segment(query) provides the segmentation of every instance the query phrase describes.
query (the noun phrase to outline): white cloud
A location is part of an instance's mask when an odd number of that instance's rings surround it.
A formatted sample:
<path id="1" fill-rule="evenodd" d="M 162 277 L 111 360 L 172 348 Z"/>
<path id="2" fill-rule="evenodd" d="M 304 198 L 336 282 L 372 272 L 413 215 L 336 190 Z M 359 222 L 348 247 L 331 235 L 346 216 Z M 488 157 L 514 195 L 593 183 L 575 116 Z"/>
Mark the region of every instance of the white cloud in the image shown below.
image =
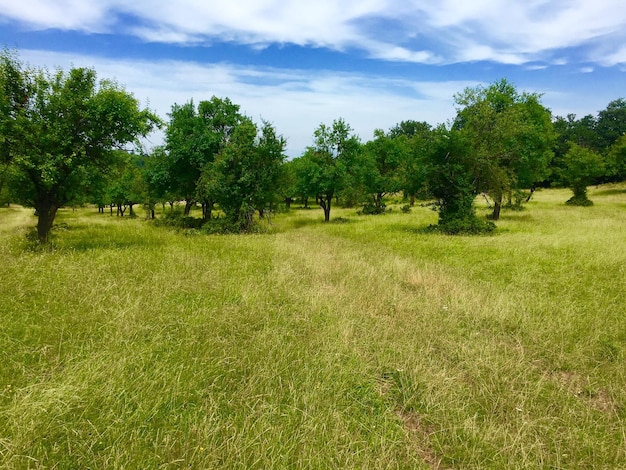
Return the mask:
<path id="1" fill-rule="evenodd" d="M 249 68 L 218 64 L 209 65 L 183 61 L 144 61 L 114 60 L 41 51 L 25 50 L 20 53 L 23 60 L 33 66 L 53 68 L 58 66 L 64 69 L 83 66 L 95 68 L 100 78 L 114 78 L 143 103 L 149 103 L 149 107 L 165 119 L 173 103 L 181 104 L 193 99 L 196 103 L 212 96 L 227 97 L 240 106 L 242 111 L 257 122 L 264 119 L 274 124 L 278 132 L 288 138 L 288 155 L 297 157 L 312 141 L 313 130 L 321 123 L 329 123 L 341 116 L 352 126 L 363 141 L 371 140 L 375 128 L 388 129 L 400 121 L 410 119 L 426 121 L 434 125 L 447 121 L 454 116 L 453 94 L 477 83 L 464 81 L 430 82 L 367 77 L 359 74 L 341 74 L 326 72 L 313 73 L 298 70 Z M 158 144 L 162 136 L 155 135 L 152 142 Z"/>
<path id="2" fill-rule="evenodd" d="M 135 35 L 147 41 L 177 43 L 227 41 L 259 47 L 277 43 L 286 43 L 335 49 L 360 48 L 373 58 L 421 63 L 456 62 L 486 60 L 511 64 L 550 60 L 556 51 L 587 45 L 595 46 L 585 61 L 622 63 L 623 57 L 614 57 L 614 44 L 623 44 L 626 39 L 626 10 L 622 0 L 543 0 L 514 1 L 506 0 L 443 0 L 436 2 L 399 2 L 391 0 L 316 0 L 240 0 L 236 2 L 195 0 L 134 0 L 99 0 L 95 2 L 84 0 L 0 0 L 0 17 L 18 20 L 36 28 L 56 28 L 95 32 L 108 31 Z M 122 16 L 136 18 L 136 24 L 121 20 Z M 394 40 L 388 39 L 392 31 Z"/>

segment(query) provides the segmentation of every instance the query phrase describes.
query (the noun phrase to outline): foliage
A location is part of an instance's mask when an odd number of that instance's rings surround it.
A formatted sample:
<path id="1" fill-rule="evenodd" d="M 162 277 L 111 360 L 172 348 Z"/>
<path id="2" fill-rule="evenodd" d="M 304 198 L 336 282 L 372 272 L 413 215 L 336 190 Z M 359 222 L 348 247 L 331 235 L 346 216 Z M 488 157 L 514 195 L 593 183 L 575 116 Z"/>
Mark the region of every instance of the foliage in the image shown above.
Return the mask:
<path id="1" fill-rule="evenodd" d="M 214 96 L 210 100 L 199 102 L 197 110 L 192 100 L 183 105 L 175 104 L 172 108 L 166 134 L 166 152 L 161 156 L 165 158 L 164 165 L 169 185 L 168 191 L 178 199 L 186 200 L 185 215 L 189 214 L 192 205 L 199 200 L 203 207 L 203 220 L 209 220 L 217 197 L 216 188 L 205 181 L 200 183 L 203 172 L 213 164 L 217 155 L 230 141 L 237 128 L 248 119 L 239 112 L 239 106 L 233 103 L 227 98 L 220 99 Z"/>
<path id="2" fill-rule="evenodd" d="M 569 150 L 563 159 L 566 166 L 564 173 L 565 180 L 574 193 L 573 197 L 566 202 L 572 205 L 586 206 L 593 204 L 587 197 L 587 186 L 591 184 L 596 178 L 604 173 L 604 163 L 602 157 L 597 153 L 590 149 L 572 143 Z"/>
<path id="3" fill-rule="evenodd" d="M 332 200 L 339 192 L 349 187 L 350 182 L 354 182 L 354 163 L 359 154 L 360 148 L 360 142 L 353 132 L 352 128 L 342 119 L 337 119 L 330 127 L 321 123 L 314 133 L 314 145 L 303 154 L 299 170 L 301 175 L 308 175 L 308 183 L 306 189 L 309 193 L 314 195 L 324 211 L 324 219 L 326 223 L 330 220 L 330 215 Z"/>
<path id="4" fill-rule="evenodd" d="M 158 118 L 146 109 L 140 109 L 136 99 L 113 82 L 104 80 L 97 84 L 95 70 L 75 68 L 67 72 L 60 70 L 52 74 L 42 70 L 20 70 L 19 76 L 31 84 L 25 103 L 16 113 L 16 120 L 19 124 L 14 131 L 14 142 L 11 146 L 13 177 L 11 182 L 12 194 L 16 201 L 35 208 L 38 215 L 38 237 L 41 242 L 47 241 L 57 210 L 66 204 L 83 200 L 85 195 L 104 178 L 117 161 L 116 151 L 146 134 L 159 122 Z"/>
<path id="5" fill-rule="evenodd" d="M 494 201 L 493 219 L 498 220 L 503 198 L 513 190 L 530 186 L 546 177 L 549 163 L 552 157 L 553 127 L 549 110 L 541 104 L 539 94 L 518 93 L 515 87 L 503 78 L 487 87 L 468 88 L 455 96 L 455 101 L 459 108 L 454 127 L 464 134 L 475 162 L 474 166 L 477 179 L 477 191 L 490 193 Z"/>
<path id="6" fill-rule="evenodd" d="M 606 161 L 607 171 L 610 175 L 615 176 L 618 180 L 622 180 L 626 179 L 626 135 L 623 135 L 611 146 Z"/>
<path id="7" fill-rule="evenodd" d="M 475 160 L 468 150 L 468 146 L 465 142 L 465 135 L 454 129 L 449 130 L 442 126 L 433 131 L 428 154 L 428 177 L 429 187 L 433 195 L 437 200 L 435 206 L 439 215 L 438 225 L 434 229 L 451 234 L 491 232 L 496 227 L 492 224 L 478 219 L 475 213 L 474 202 L 477 192 L 475 169 Z"/>
<path id="8" fill-rule="evenodd" d="M 399 192 L 402 188 L 402 177 L 399 171 L 402 163 L 408 160 L 409 150 L 406 139 L 401 137 L 393 138 L 390 133 L 386 134 L 381 130 L 375 130 L 374 135 L 374 140 L 370 141 L 363 145 L 358 166 L 358 177 L 368 198 L 363 207 L 363 214 L 380 214 L 385 212 L 385 205 L 382 199 L 389 194 Z"/>
<path id="9" fill-rule="evenodd" d="M 616 141 L 626 134 L 626 101 L 623 97 L 610 102 L 605 109 L 599 112 L 596 122 L 595 128 L 598 142 L 597 149 L 601 154 L 607 152 Z"/>

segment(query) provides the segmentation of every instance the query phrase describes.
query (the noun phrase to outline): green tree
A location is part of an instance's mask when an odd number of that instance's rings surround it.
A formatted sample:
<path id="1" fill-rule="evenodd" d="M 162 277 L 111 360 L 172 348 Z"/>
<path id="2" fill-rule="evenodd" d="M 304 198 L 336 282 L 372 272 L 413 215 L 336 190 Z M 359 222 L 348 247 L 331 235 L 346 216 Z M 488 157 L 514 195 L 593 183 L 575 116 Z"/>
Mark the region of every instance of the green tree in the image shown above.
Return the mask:
<path id="1" fill-rule="evenodd" d="M 295 177 L 294 189 L 296 196 L 300 198 L 305 208 L 309 207 L 308 202 L 310 198 L 316 198 L 317 194 L 317 183 L 319 178 L 320 166 L 314 161 L 313 156 L 314 151 L 309 147 L 301 156 L 296 158 L 289 162 L 293 169 Z"/>
<path id="2" fill-rule="evenodd" d="M 286 183 L 285 178 L 285 170 L 284 166 L 286 141 L 283 137 L 277 134 L 275 129 L 269 122 L 263 122 L 256 147 L 255 159 L 247 169 L 252 179 L 252 203 L 263 219 L 265 210 L 272 209 L 273 205 L 277 202 L 282 186 Z"/>
<path id="3" fill-rule="evenodd" d="M 475 158 L 476 181 L 481 192 L 487 192 L 494 201 L 493 220 L 498 220 L 504 197 L 511 195 L 513 190 L 523 187 L 529 188 L 533 183 L 545 179 L 552 156 L 552 146 L 554 135 L 550 111 L 540 103 L 540 95 L 532 93 L 518 93 L 515 87 L 504 78 L 486 87 L 468 88 L 454 98 L 459 108 L 454 127 L 462 132 Z"/>
<path id="4" fill-rule="evenodd" d="M 399 171 L 401 164 L 408 159 L 409 150 L 405 136 L 393 137 L 381 130 L 375 130 L 374 139 L 364 144 L 362 148 L 361 158 L 358 165 L 358 169 L 364 190 L 368 195 L 370 199 L 364 206 L 364 211 L 368 213 L 382 213 L 386 210 L 383 198 L 389 194 L 399 192 L 402 188 L 402 177 Z"/>
<path id="5" fill-rule="evenodd" d="M 276 198 L 278 192 L 284 153 L 285 141 L 270 124 L 265 122 L 259 134 L 257 127 L 249 118 L 245 118 L 233 129 L 228 142 L 216 157 L 214 163 L 206 166 L 201 178 L 200 186 L 203 190 L 214 195 L 220 207 L 225 213 L 231 224 L 243 231 L 249 230 L 253 223 L 252 217 L 255 210 L 263 217 L 265 209 L 269 208 Z"/>
<path id="6" fill-rule="evenodd" d="M 607 153 L 612 145 L 621 137 L 626 135 L 626 99 L 620 98 L 610 102 L 605 109 L 599 112 L 594 130 L 597 136 L 598 145 L 594 148 L 601 153 Z"/>
<path id="7" fill-rule="evenodd" d="M 607 159 L 608 173 L 620 180 L 626 179 L 626 134 L 617 140 L 611 147 Z"/>
<path id="8" fill-rule="evenodd" d="M 32 84 L 30 93 L 25 99 L 26 103 L 18 114 L 20 125 L 15 131 L 14 138 L 17 144 L 12 147 L 13 185 L 13 195 L 17 201 L 35 208 L 38 215 L 37 233 L 40 242 L 46 242 L 58 209 L 64 205 L 82 198 L 89 190 L 89 186 L 98 174 L 107 173 L 116 160 L 115 150 L 121 149 L 150 132 L 160 120 L 147 109 L 140 109 L 138 101 L 130 94 L 114 82 L 105 80 L 97 83 L 95 70 L 73 67 L 68 73 L 61 70 L 51 74 L 43 70 L 21 69 L 20 74 L 24 81 Z"/>
<path id="9" fill-rule="evenodd" d="M 438 229 L 448 234 L 471 233 L 482 233 L 492 231 L 495 227 L 493 223 L 481 220 L 475 215 L 474 201 L 478 192 L 476 181 L 475 159 L 470 147 L 465 140 L 466 136 L 457 130 L 449 129 L 442 125 L 432 131 L 425 159 L 429 189 L 437 201 L 436 205 L 439 217 Z"/>
<path id="10" fill-rule="evenodd" d="M 213 164 L 217 154 L 228 144 L 236 128 L 247 119 L 239 111 L 239 106 L 226 99 L 214 97 L 207 101 L 201 101 L 196 109 L 193 100 L 183 105 L 174 105 L 170 114 L 170 120 L 166 133 L 166 143 L 170 191 L 186 201 L 185 215 L 188 215 L 193 204 L 198 200 L 202 203 L 204 221 L 208 220 L 212 212 L 212 208 L 216 201 L 214 193 L 206 191 L 206 184 L 199 186 L 200 178 L 207 165 Z"/>
<path id="11" fill-rule="evenodd" d="M 325 222 L 329 222 L 332 200 L 339 192 L 347 187 L 347 178 L 360 149 L 360 143 L 358 139 L 352 132 L 352 128 L 342 119 L 337 119 L 330 127 L 322 124 L 314 131 L 314 145 L 305 152 L 306 169 L 310 176 L 308 183 L 319 204 L 323 209 Z"/>
<path id="12" fill-rule="evenodd" d="M 420 196 L 424 198 L 429 196 L 426 175 L 426 159 L 433 131 L 432 126 L 428 123 L 408 120 L 410 121 L 403 121 L 395 126 L 390 130 L 389 135 L 404 149 L 401 153 L 402 157 L 398 171 L 401 182 L 401 189 L 409 199 L 411 207 L 413 206 L 416 197 Z"/>
<path id="13" fill-rule="evenodd" d="M 5 184 L 10 172 L 10 165 L 14 157 L 19 143 L 18 134 L 20 124 L 32 87 L 29 76 L 21 71 L 23 67 L 16 54 L 4 49 L 0 54 L 0 193 L 8 200 L 9 196 L 6 190 Z"/>
<path id="14" fill-rule="evenodd" d="M 588 206 L 594 204 L 587 198 L 587 186 L 593 183 L 596 178 L 603 175 L 605 170 L 604 165 L 604 161 L 600 154 L 590 149 L 586 148 L 572 142 L 569 150 L 565 156 L 564 160 L 566 167 L 564 173 L 565 180 L 574 193 L 573 197 L 568 200 L 566 204 L 582 206 Z"/>

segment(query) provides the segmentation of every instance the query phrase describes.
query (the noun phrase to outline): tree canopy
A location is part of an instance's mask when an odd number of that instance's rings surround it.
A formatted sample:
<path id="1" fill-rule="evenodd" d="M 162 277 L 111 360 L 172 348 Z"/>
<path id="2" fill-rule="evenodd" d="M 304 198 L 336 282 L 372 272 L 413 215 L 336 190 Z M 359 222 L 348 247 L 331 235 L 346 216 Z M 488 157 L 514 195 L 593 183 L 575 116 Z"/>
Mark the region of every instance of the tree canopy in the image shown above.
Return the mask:
<path id="1" fill-rule="evenodd" d="M 13 195 L 16 201 L 34 207 L 38 216 L 37 232 L 40 241 L 46 241 L 57 211 L 62 206 L 81 199 L 103 175 L 109 172 L 117 157 L 116 150 L 124 149 L 127 144 L 137 143 L 138 137 L 147 135 L 160 121 L 149 109 L 142 109 L 134 97 L 113 81 L 104 80 L 98 83 L 94 69 L 74 68 L 66 72 L 59 70 L 54 73 L 38 70 L 16 67 L 10 70 L 14 78 L 6 77 L 2 81 L 20 79 L 19 83 L 27 84 L 19 106 L 15 106 L 12 115 L 12 139 L 7 146 L 12 168 L 11 179 Z"/>
<path id="2" fill-rule="evenodd" d="M 97 79 L 95 70 L 87 68 L 50 71 L 23 66 L 15 52 L 0 52 L 0 203 L 15 202 L 34 207 L 38 216 L 37 229 L 39 241 L 46 242 L 58 209 L 65 205 L 92 202 L 100 208 L 117 206 L 119 215 L 136 204 L 144 204 L 154 216 L 155 202 L 186 202 L 182 217 L 194 221 L 190 211 L 198 204 L 202 206 L 202 217 L 194 227 L 224 217 L 234 230 L 251 230 L 255 212 L 262 218 L 284 201 L 288 209 L 294 198 L 301 198 L 306 208 L 312 199 L 324 210 L 324 221 L 329 222 L 332 204 L 363 205 L 361 213 L 383 214 L 390 195 L 402 195 L 412 203 L 416 197 L 430 198 L 439 212 L 439 227 L 448 233 L 490 231 L 494 226 L 477 219 L 473 201 L 481 193 L 493 202 L 492 219 L 497 220 L 503 207 L 521 208 L 521 192 L 540 185 L 570 186 L 575 195 L 568 203 L 589 204 L 585 190 L 589 184 L 626 179 L 626 99 L 615 99 L 596 115 L 556 117 L 541 103 L 541 94 L 521 92 L 505 78 L 486 86 L 469 87 L 454 96 L 457 112 L 453 122 L 436 126 L 416 120 L 403 120 L 387 131 L 377 129 L 371 140 L 363 143 L 343 118 L 316 127 L 311 144 L 302 155 L 288 162 L 285 156 L 286 141 L 268 121 L 257 125 L 226 97 L 172 105 L 165 133 L 165 143 L 148 153 L 131 151 L 139 146 L 139 139 L 161 124 L 160 119 L 114 81 Z"/>

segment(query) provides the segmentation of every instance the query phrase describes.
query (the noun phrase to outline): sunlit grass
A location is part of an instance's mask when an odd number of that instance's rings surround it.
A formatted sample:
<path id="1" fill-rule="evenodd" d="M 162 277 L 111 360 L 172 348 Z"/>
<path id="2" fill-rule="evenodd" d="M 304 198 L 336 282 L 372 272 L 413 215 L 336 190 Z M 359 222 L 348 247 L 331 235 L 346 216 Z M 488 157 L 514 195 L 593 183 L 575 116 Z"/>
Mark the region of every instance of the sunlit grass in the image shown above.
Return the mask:
<path id="1" fill-rule="evenodd" d="M 12 468 L 606 468 L 625 468 L 626 324 L 623 305 L 626 268 L 626 196 L 622 186 L 590 188 L 591 208 L 566 207 L 567 190 L 539 190 L 523 212 L 503 212 L 495 236 L 449 237 L 420 230 L 436 221 L 436 214 L 424 206 L 404 215 L 397 206 L 383 216 L 357 216 L 354 209 L 333 208 L 330 218 L 340 221 L 324 225 L 322 211 L 297 209 L 273 217 L 262 234 L 214 236 L 155 227 L 143 219 L 116 218 L 90 210 L 62 210 L 48 250 L 35 249 L 26 239 L 33 212 L 20 208 L 0 209 L 0 362 L 0 467 Z"/>

